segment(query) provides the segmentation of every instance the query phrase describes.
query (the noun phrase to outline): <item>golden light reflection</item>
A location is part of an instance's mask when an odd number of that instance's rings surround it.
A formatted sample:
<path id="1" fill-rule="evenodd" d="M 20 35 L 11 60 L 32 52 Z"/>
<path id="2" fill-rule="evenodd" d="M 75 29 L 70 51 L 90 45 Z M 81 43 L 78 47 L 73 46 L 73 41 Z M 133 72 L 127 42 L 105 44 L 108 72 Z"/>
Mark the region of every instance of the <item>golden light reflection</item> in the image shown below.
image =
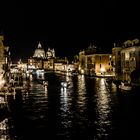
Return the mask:
<path id="1" fill-rule="evenodd" d="M 61 110 L 65 112 L 67 112 L 68 108 L 68 102 L 67 89 L 66 87 L 61 87 L 61 97 L 60 95 L 61 102 L 60 100 L 62 107 L 61 105 Z"/>
<path id="2" fill-rule="evenodd" d="M 111 112 L 111 109 L 109 103 L 110 105 L 111 98 L 110 100 L 110 95 L 107 90 L 105 84 L 105 79 L 103 78 L 99 79 L 97 79 L 97 83 L 99 86 L 97 88 L 97 94 L 95 95 L 96 99 L 96 112 L 98 116 L 98 118 L 96 122 L 95 122 L 97 126 L 98 130 L 97 128 L 98 137 L 104 137 L 108 135 L 107 128 L 109 129 L 111 125 L 111 121 L 109 117 Z"/>
<path id="3" fill-rule="evenodd" d="M 48 81 L 43 81 L 43 85 L 45 93 L 45 95 L 48 91 Z"/>
<path id="4" fill-rule="evenodd" d="M 61 122 L 61 124 L 64 128 L 68 128 L 71 124 L 71 121 L 68 121 L 69 113 L 69 107 L 68 103 L 69 99 L 68 100 L 69 96 L 68 98 L 67 88 L 63 87 L 61 87 L 61 94 L 60 98 L 61 108 L 60 106 L 61 114 L 62 119 L 63 118 Z"/>
<path id="5" fill-rule="evenodd" d="M 61 108 L 60 106 L 61 113 L 61 117 L 63 118 L 61 122 L 60 122 L 63 127 L 66 128 L 70 127 L 72 123 L 70 119 L 69 121 L 69 118 L 71 114 L 70 108 L 72 99 L 71 92 L 72 94 L 73 85 L 72 78 L 68 76 L 66 76 L 65 79 L 65 81 L 61 82 L 61 90 L 60 88 L 61 93 L 60 96 L 60 100 Z M 64 87 L 62 83 L 65 83 L 66 81 L 67 85 L 65 88 L 65 85 Z"/>
<path id="6" fill-rule="evenodd" d="M 71 81 L 71 78 L 68 76 L 66 76 L 66 81 L 69 82 Z"/>
<path id="7" fill-rule="evenodd" d="M 61 99 L 61 104 L 63 105 L 62 108 L 64 107 L 64 110 L 67 111 L 68 109 L 68 103 L 71 99 L 71 94 L 73 87 L 73 85 L 72 78 L 68 76 L 66 76 L 64 81 L 61 82 L 61 97 L 60 95 Z"/>
<path id="8" fill-rule="evenodd" d="M 78 98 L 77 102 L 78 104 L 81 109 L 80 111 L 83 111 L 85 104 L 85 100 L 86 96 L 85 98 L 86 91 L 85 84 L 85 76 L 83 75 L 78 75 Z"/>
<path id="9" fill-rule="evenodd" d="M 31 73 L 29 76 L 30 81 L 33 81 L 33 75 Z"/>

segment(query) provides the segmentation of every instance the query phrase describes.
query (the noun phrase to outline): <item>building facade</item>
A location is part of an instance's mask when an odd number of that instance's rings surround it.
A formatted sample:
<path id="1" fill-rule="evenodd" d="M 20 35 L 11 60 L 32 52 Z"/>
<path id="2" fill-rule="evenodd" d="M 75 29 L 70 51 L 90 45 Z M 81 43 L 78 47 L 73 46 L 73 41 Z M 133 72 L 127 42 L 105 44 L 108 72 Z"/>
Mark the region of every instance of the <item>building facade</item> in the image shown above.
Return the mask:
<path id="1" fill-rule="evenodd" d="M 79 52 L 79 71 L 82 75 L 83 74 L 91 76 L 98 76 L 103 75 L 101 76 L 106 75 L 106 76 L 109 75 L 114 76 L 113 68 L 112 63 L 112 54 L 102 54 L 96 53 L 96 47 L 94 46 L 90 47 L 85 51 L 83 51 Z"/>
<path id="2" fill-rule="evenodd" d="M 4 45 L 3 43 L 4 39 L 4 36 L 2 35 L 0 35 L 0 74 L 5 74 L 5 72 L 9 71 L 10 67 L 11 60 L 10 55 L 9 47 Z"/>
<path id="3" fill-rule="evenodd" d="M 10 65 L 11 61 L 10 56 L 9 47 L 4 45 L 3 43 L 4 39 L 4 36 L 2 35 L 0 35 L 0 84 L 4 84 L 3 83 L 3 81 L 4 81 L 8 82 L 9 80 Z M 0 86 L 1 88 L 1 85 Z"/>
<path id="4" fill-rule="evenodd" d="M 115 72 L 116 79 L 120 80 L 124 82 L 133 83 L 140 86 L 140 44 L 138 39 L 133 39 L 135 40 L 128 40 L 122 43 L 121 47 L 119 47 L 115 45 L 113 49 L 112 50 L 113 67 L 113 68 Z"/>
<path id="5" fill-rule="evenodd" d="M 112 49 L 112 61 L 113 71 L 115 75 L 116 79 L 120 80 L 122 75 L 121 68 L 121 53 L 122 47 L 118 47 L 114 46 Z"/>
<path id="6" fill-rule="evenodd" d="M 32 57 L 28 59 L 28 69 L 41 69 L 52 70 L 54 69 L 54 65 L 55 53 L 54 49 L 50 49 L 49 47 L 46 53 L 45 51 L 42 47 L 41 43 L 39 41 L 37 48 L 34 52 L 33 56 Z"/>
<path id="7" fill-rule="evenodd" d="M 130 47 L 122 49 L 121 54 L 121 59 L 122 75 L 123 75 L 122 80 L 125 81 L 131 82 L 131 73 L 135 70 L 139 70 L 140 68 L 140 46 L 133 46 L 131 47 Z"/>

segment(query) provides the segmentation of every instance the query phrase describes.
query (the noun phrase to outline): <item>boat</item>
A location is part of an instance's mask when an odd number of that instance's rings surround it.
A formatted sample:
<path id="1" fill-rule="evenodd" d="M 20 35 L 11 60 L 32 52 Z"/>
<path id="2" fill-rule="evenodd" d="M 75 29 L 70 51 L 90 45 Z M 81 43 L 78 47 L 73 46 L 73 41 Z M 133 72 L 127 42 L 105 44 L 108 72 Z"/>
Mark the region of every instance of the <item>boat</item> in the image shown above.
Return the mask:
<path id="1" fill-rule="evenodd" d="M 124 83 L 122 81 L 120 86 L 119 84 L 119 89 L 126 91 L 131 91 L 132 87 L 129 83 Z"/>

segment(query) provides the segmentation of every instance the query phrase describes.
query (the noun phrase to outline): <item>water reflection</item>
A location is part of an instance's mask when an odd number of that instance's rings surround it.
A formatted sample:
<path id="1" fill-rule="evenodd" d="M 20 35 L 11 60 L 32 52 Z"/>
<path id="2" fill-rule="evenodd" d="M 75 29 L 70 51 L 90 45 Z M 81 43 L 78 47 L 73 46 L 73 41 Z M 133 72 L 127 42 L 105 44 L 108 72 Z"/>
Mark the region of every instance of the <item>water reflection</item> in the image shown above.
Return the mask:
<path id="1" fill-rule="evenodd" d="M 78 90 L 77 88 L 78 92 L 78 97 L 77 101 L 78 105 L 79 106 L 81 110 L 80 109 L 81 113 L 84 109 L 86 97 L 86 95 L 85 97 L 86 93 L 85 80 L 85 76 L 83 75 L 78 75 L 78 84 L 77 82 L 78 86 Z"/>
<path id="2" fill-rule="evenodd" d="M 96 96 L 95 94 L 96 100 L 96 109 L 97 117 L 97 121 L 95 122 L 97 126 L 97 138 L 104 138 L 108 136 L 108 130 L 112 128 L 110 128 L 111 124 L 111 121 L 109 117 L 111 112 L 110 101 L 111 101 L 110 94 L 109 92 L 108 94 L 108 92 L 105 85 L 105 79 L 101 78 L 103 79 L 97 79 L 97 84 L 98 86 L 96 87 L 97 91 Z"/>
<path id="3" fill-rule="evenodd" d="M 0 122 L 0 140 L 7 140 L 9 138 L 8 134 L 9 136 L 8 131 L 8 119 L 7 118 L 5 119 L 4 120 Z"/>
<path id="4" fill-rule="evenodd" d="M 110 140 L 114 140 L 117 135 L 124 133 L 127 128 L 126 124 L 133 123 L 136 116 L 136 112 L 131 111 L 132 104 L 130 104 L 132 100 L 129 98 L 129 95 L 119 96 L 112 85 L 107 85 L 104 78 L 94 78 L 86 77 L 83 75 L 79 75 L 76 77 L 68 77 L 52 75 L 47 75 L 47 79 L 49 83 L 48 87 L 46 92 L 43 85 L 35 82 L 31 82 L 30 92 L 23 98 L 19 95 L 17 95 L 14 104 L 14 109 L 11 116 L 8 119 L 8 127 L 11 128 L 7 132 L 10 133 L 4 136 L 0 133 L 1 140 L 4 137 L 8 139 L 8 135 L 12 139 L 29 139 L 29 135 L 33 140 L 33 135 L 36 140 L 38 135 L 39 139 L 49 139 L 51 135 L 51 139 L 72 140 L 76 139 L 95 140 L 104 139 L 102 140 L 110 139 L 111 135 L 116 135 Z M 61 81 L 69 83 L 69 86 L 65 87 L 61 87 Z M 2 125 L 5 127 L 0 127 L 5 131 L 6 125 Z M 138 107 L 134 110 L 138 112 Z M 124 128 L 120 129 L 121 125 Z M 117 120 L 122 119 L 121 122 Z M 119 132 L 123 129 L 122 133 Z M 128 117 L 130 119 L 127 121 Z"/>
<path id="5" fill-rule="evenodd" d="M 68 110 L 68 94 L 67 96 L 68 92 L 67 94 L 67 88 L 65 87 L 61 87 L 61 94 L 60 99 L 61 101 L 60 102 L 62 106 L 61 105 L 61 110 L 63 110 L 65 112 L 69 111 Z"/>
<path id="6" fill-rule="evenodd" d="M 70 96 L 71 92 L 73 83 L 72 84 L 72 79 L 70 77 L 66 76 L 66 81 L 65 81 L 67 84 L 67 86 L 62 86 L 63 85 L 61 81 L 61 88 L 60 91 L 61 89 L 60 100 L 60 106 L 61 104 L 60 109 L 61 113 L 60 114 L 61 118 L 64 118 L 62 119 L 61 120 L 61 125 L 63 128 L 64 129 L 71 127 L 72 121 L 70 120 L 71 116 L 70 108 L 71 104 L 71 94 Z"/>

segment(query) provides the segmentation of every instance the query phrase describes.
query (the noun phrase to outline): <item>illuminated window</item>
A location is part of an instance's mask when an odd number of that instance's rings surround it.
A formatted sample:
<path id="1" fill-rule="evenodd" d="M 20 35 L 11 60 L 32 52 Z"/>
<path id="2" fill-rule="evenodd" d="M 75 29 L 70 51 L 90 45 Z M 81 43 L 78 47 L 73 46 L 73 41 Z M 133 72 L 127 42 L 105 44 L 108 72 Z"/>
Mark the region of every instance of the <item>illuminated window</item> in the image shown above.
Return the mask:
<path id="1" fill-rule="evenodd" d="M 129 60 L 130 55 L 129 52 L 126 52 L 125 55 L 125 60 Z"/>

